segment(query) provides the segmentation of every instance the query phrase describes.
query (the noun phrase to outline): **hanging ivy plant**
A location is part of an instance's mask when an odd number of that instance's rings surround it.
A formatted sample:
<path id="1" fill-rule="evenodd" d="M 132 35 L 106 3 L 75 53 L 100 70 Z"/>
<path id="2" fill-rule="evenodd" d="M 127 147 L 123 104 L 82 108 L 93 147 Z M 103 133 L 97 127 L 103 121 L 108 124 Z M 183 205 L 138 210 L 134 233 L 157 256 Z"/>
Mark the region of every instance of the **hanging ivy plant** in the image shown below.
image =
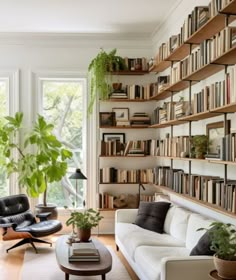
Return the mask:
<path id="1" fill-rule="evenodd" d="M 111 91 L 111 72 L 114 71 L 126 70 L 125 60 L 121 57 L 116 55 L 116 49 L 114 49 L 108 53 L 101 49 L 97 56 L 92 60 L 88 68 L 89 75 L 90 79 L 90 98 L 88 108 L 88 112 L 91 113 L 97 96 L 98 95 L 100 100 L 104 100 L 108 98 Z"/>

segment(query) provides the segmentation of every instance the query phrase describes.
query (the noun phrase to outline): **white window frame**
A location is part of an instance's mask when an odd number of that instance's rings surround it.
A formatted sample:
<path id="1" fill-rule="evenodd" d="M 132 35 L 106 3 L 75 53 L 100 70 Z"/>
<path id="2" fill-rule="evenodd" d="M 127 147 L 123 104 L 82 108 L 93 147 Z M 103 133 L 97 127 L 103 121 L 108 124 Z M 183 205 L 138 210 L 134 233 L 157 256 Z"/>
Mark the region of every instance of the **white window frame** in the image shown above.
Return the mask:
<path id="1" fill-rule="evenodd" d="M 42 80 L 50 80 L 54 81 L 58 80 L 71 81 L 77 81 L 81 79 L 84 89 L 85 96 L 84 101 L 83 107 L 87 109 L 87 77 L 85 72 L 72 71 L 44 70 L 31 70 L 30 73 L 30 86 L 32 94 L 32 103 L 30 115 L 32 120 L 35 120 L 37 115 L 42 113 L 43 103 L 43 98 L 41 94 L 42 90 Z M 83 158 L 86 160 L 83 164 L 84 168 L 83 172 L 88 179 L 84 182 L 86 185 L 85 189 L 87 201 L 87 207 L 90 207 L 91 204 L 90 199 L 90 191 L 88 192 L 87 190 L 91 190 L 91 192 L 94 192 L 90 186 L 92 185 L 89 179 L 90 178 L 89 174 L 90 174 L 88 163 L 89 153 L 91 145 L 90 142 L 91 137 L 89 135 L 89 122 L 87 117 L 85 116 L 83 126 L 88 129 L 83 134 L 83 143 L 86 143 L 86 149 L 82 150 L 84 151 Z M 66 210 L 60 209 L 60 213 L 69 212 Z M 32 201 L 32 204 L 37 204 L 38 200 L 36 201 Z M 83 112 L 87 114 L 87 110 Z"/>

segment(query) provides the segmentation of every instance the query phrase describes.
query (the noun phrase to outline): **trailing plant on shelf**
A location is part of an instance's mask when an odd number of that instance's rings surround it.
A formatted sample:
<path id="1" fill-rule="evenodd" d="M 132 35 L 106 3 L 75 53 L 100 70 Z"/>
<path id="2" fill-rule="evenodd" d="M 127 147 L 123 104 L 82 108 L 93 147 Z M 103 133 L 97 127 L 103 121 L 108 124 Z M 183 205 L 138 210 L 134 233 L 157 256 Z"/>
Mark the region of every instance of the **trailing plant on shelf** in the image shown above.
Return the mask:
<path id="1" fill-rule="evenodd" d="M 219 276 L 220 276 L 224 279 L 236 279 L 236 227 L 229 223 L 216 222 L 212 222 L 209 228 L 201 228 L 197 230 L 206 230 L 209 236 L 210 244 L 210 249 L 215 252 L 214 257 L 214 263 Z"/>
<path id="2" fill-rule="evenodd" d="M 126 68 L 125 60 L 121 57 L 116 55 L 116 49 L 114 49 L 108 53 L 101 49 L 97 56 L 93 59 L 89 65 L 88 70 L 90 81 L 89 87 L 90 93 L 90 98 L 88 108 L 88 112 L 91 113 L 93 109 L 94 104 L 96 100 L 96 96 L 98 95 L 99 99 L 104 100 L 108 98 L 111 90 L 111 72 L 125 70 Z"/>
<path id="3" fill-rule="evenodd" d="M 47 193 L 48 183 L 60 181 L 67 171 L 67 159 L 71 159 L 72 155 L 71 151 L 64 148 L 59 140 L 53 135 L 52 131 L 54 127 L 53 124 L 47 123 L 43 116 L 39 115 L 37 119 L 33 124 L 31 131 L 29 133 L 25 133 L 22 126 L 23 118 L 23 112 L 17 112 L 14 117 L 9 116 L 5 117 L 6 122 L 0 126 L 0 146 L 5 157 L 5 161 L 2 163 L 7 169 L 8 176 L 14 173 L 18 174 L 19 185 L 26 188 L 28 195 L 32 197 L 38 197 L 42 192 L 43 196 L 43 205 L 47 207 Z M 19 138 L 23 137 L 23 145 L 19 145 Z"/>

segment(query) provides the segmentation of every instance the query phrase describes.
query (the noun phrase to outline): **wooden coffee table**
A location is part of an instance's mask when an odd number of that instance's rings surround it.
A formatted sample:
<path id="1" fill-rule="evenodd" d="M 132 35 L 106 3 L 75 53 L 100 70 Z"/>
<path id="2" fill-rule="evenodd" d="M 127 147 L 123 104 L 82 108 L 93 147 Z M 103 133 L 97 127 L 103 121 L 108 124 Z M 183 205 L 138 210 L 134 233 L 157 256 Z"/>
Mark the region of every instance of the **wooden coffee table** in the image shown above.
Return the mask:
<path id="1" fill-rule="evenodd" d="M 88 276 L 101 275 L 102 280 L 105 280 L 105 275 L 111 270 L 112 266 L 112 257 L 109 251 L 101 242 L 96 239 L 92 239 L 96 247 L 99 251 L 100 255 L 100 262 L 69 262 L 68 257 L 68 247 L 71 246 L 67 244 L 68 238 L 67 234 L 62 236 L 57 239 L 55 251 L 56 253 L 57 262 L 60 268 L 65 274 L 65 280 L 69 280 L 69 275 Z"/>

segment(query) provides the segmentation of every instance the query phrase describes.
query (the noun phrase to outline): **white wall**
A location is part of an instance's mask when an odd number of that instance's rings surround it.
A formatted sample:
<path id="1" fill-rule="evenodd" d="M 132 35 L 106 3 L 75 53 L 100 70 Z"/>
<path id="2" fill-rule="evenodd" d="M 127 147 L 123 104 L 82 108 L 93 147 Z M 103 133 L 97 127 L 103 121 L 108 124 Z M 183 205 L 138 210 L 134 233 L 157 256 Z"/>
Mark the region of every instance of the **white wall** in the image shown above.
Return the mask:
<path id="1" fill-rule="evenodd" d="M 185 19 L 195 6 L 208 5 L 210 0 L 183 0 L 162 25 L 153 36 L 153 58 L 157 54 L 159 46 L 164 42 L 165 42 L 173 35 L 180 33 L 180 29 Z M 175 195 L 171 195 L 171 199 L 177 203 L 186 206 L 190 209 L 220 220 L 236 223 L 236 218 L 232 218 L 197 204 L 183 199 Z M 212 164 L 193 163 L 192 164 L 192 173 L 212 175 L 224 176 L 224 165 Z M 221 121 L 223 121 L 223 115 L 221 116 L 212 118 L 197 122 L 192 122 L 192 134 L 206 133 L 206 124 Z M 224 71 L 222 71 L 197 84 L 192 87 L 192 94 L 197 92 L 206 85 L 224 79 Z M 177 126 L 173 129 L 174 135 L 188 135 L 188 124 Z M 178 167 L 181 166 L 187 173 L 188 169 L 188 162 L 181 161 L 174 161 L 174 167 Z M 236 179 L 235 166 L 228 166 L 228 179 Z M 228 119 L 231 119 L 231 127 L 235 127 L 236 114 L 228 114 Z M 162 138 L 164 137 L 165 133 L 170 132 L 170 127 L 165 129 L 160 129 L 157 133 Z M 187 89 L 179 93 L 179 95 L 188 97 L 188 89 Z M 166 160 L 162 160 L 160 164 L 170 165 L 170 161 Z M 174 100 L 178 100 L 178 94 L 174 96 Z"/>

